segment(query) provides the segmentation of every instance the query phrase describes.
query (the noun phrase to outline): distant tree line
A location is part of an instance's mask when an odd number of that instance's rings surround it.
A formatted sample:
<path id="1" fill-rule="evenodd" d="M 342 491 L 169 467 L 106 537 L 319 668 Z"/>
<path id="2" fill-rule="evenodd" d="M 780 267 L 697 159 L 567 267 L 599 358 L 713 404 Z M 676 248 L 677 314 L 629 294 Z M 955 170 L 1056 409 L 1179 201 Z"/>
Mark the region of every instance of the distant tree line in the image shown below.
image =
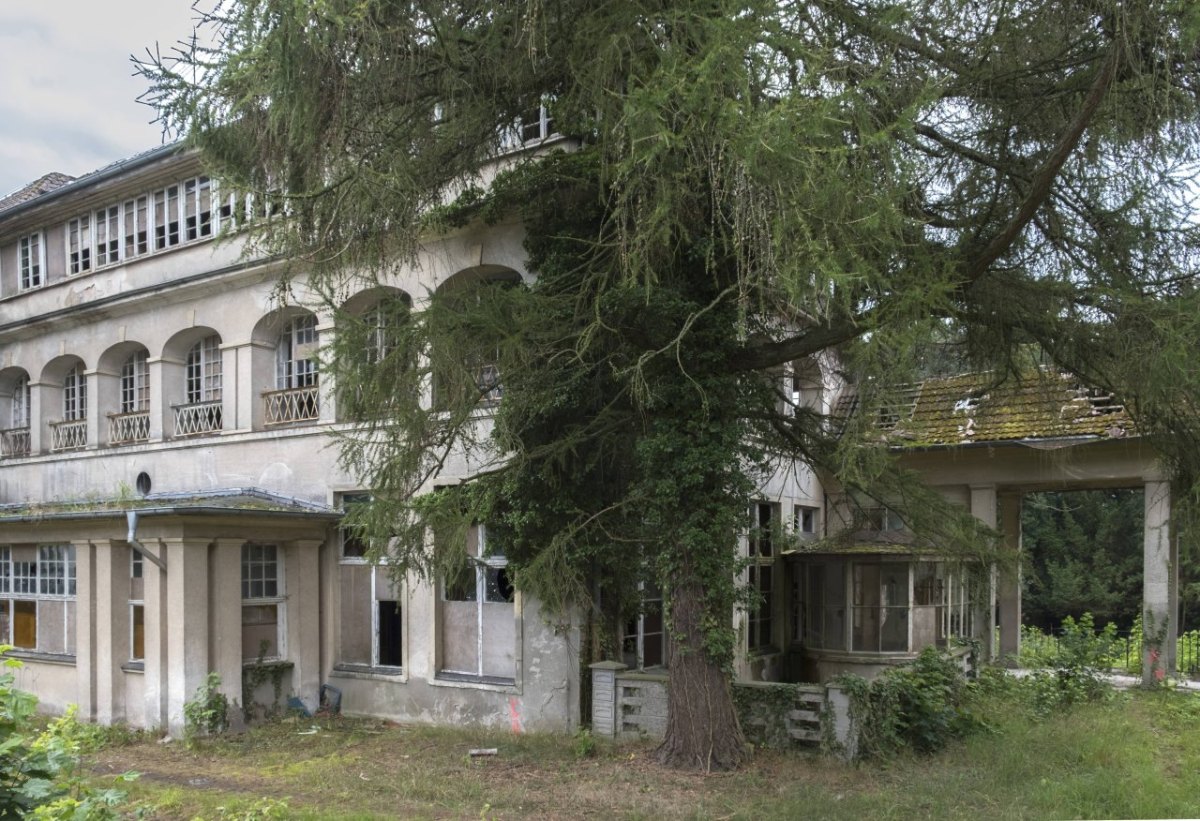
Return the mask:
<path id="1" fill-rule="evenodd" d="M 1022 510 L 1022 536 L 1025 559 L 1023 570 L 1023 622 L 1047 630 L 1055 630 L 1067 615 L 1077 619 L 1085 612 L 1090 612 L 1099 626 L 1111 621 L 1121 629 L 1129 629 L 1142 607 L 1144 492 L 1133 489 L 1108 489 L 1070 492 L 1043 492 L 1026 494 Z M 1200 571 L 1185 538 L 1180 550 L 1180 631 L 1195 627 L 1200 597 Z"/>

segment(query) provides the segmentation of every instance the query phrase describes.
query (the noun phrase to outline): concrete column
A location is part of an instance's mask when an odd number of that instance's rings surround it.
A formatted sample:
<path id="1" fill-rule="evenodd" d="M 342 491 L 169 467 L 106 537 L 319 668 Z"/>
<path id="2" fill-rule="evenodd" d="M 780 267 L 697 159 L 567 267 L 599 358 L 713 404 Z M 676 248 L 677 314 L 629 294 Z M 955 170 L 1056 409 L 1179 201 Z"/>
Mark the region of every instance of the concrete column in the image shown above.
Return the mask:
<path id="1" fill-rule="evenodd" d="M 337 422 L 336 383 L 333 374 L 323 369 L 319 375 L 319 421 L 323 423 Z M 333 344 L 336 331 L 331 319 L 320 319 L 317 327 L 319 343 L 322 350 L 328 350 Z"/>
<path id="2" fill-rule="evenodd" d="M 246 392 L 246 387 L 239 382 L 239 354 L 240 346 L 232 344 L 222 344 L 220 348 L 222 360 L 222 427 L 224 431 L 249 430 L 249 407 L 243 410 L 240 397 Z"/>
<path id="3" fill-rule="evenodd" d="M 1165 481 L 1146 481 L 1144 488 L 1144 586 L 1142 619 L 1144 635 L 1143 650 L 1143 683 L 1149 685 L 1158 683 L 1174 672 L 1177 631 L 1177 618 L 1171 607 L 1177 593 L 1177 564 L 1170 528 L 1171 502 L 1169 484 Z"/>
<path id="4" fill-rule="evenodd" d="M 55 386 L 48 383 L 30 381 L 30 454 L 35 455 L 49 451 L 52 439 L 48 423 L 61 415 L 61 394 L 55 392 Z M 54 404 L 57 395 L 59 404 Z"/>
<path id="5" fill-rule="evenodd" d="M 75 553 L 76 573 L 76 604 L 75 644 L 77 685 L 76 700 L 81 718 L 92 721 L 96 718 L 97 669 L 96 665 L 98 648 L 97 633 L 97 611 L 95 569 L 95 550 L 89 541 L 72 541 Z"/>
<path id="6" fill-rule="evenodd" d="M 1022 558 L 1021 513 L 1022 495 L 1014 493 L 999 495 L 999 516 L 1006 561 L 999 572 L 997 589 L 1000 633 L 999 651 L 1002 658 L 1015 660 L 1020 652 L 1021 598 L 1021 564 Z"/>
<path id="7" fill-rule="evenodd" d="M 170 661 L 167 677 L 167 710 L 168 724 L 173 734 L 181 732 L 184 724 L 183 707 L 201 685 L 209 672 L 208 655 L 209 638 L 208 599 L 209 580 L 208 563 L 208 540 L 184 539 L 164 540 L 167 569 L 167 650 Z"/>
<path id="8" fill-rule="evenodd" d="M 147 728 L 167 728 L 168 682 L 167 674 L 171 659 L 168 648 L 167 591 L 168 576 L 166 571 L 147 559 L 143 565 L 144 597 L 144 637 L 145 647 L 144 670 L 144 712 L 141 723 Z M 161 543 L 146 544 L 146 548 L 161 558 L 167 558 L 170 570 L 168 552 Z"/>
<path id="9" fill-rule="evenodd" d="M 287 643 L 287 659 L 293 663 L 293 686 L 295 693 L 311 711 L 318 707 L 321 678 L 319 636 L 320 554 L 321 540 L 297 540 L 287 545 L 285 564 L 287 607 L 286 617 Z"/>
<path id="10" fill-rule="evenodd" d="M 603 661 L 589 665 L 592 678 L 592 705 L 591 728 L 596 735 L 615 738 L 618 733 L 617 697 L 618 689 L 616 682 L 616 675 L 626 669 L 626 665 L 613 661 Z"/>
<path id="11" fill-rule="evenodd" d="M 182 364 L 175 360 L 160 358 L 148 359 L 150 398 L 149 439 L 153 442 L 169 438 L 174 432 L 174 421 L 172 405 L 180 402 L 183 394 L 182 377 Z"/>
<path id="12" fill-rule="evenodd" d="M 119 410 L 119 374 L 106 373 L 97 369 L 83 372 L 87 385 L 87 447 L 95 448 L 102 444 L 107 444 L 109 437 L 107 414 Z"/>
<path id="13" fill-rule="evenodd" d="M 976 626 L 975 631 L 982 641 L 982 661 L 993 661 L 997 659 L 999 649 L 995 641 L 996 629 L 995 605 L 997 588 L 996 568 L 994 564 L 985 569 L 985 584 L 977 594 L 982 600 L 978 602 L 975 611 Z M 996 530 L 998 525 L 996 487 L 992 485 L 971 485 L 970 490 L 970 513 L 986 527 Z"/>
<path id="14" fill-rule="evenodd" d="M 221 678 L 221 690 L 232 703 L 242 704 L 242 614 L 241 591 L 241 552 L 244 539 L 223 538 L 216 540 L 212 555 L 212 582 L 209 592 L 210 633 L 211 639 L 209 665 Z M 241 710 L 232 710 L 230 718 L 241 715 Z"/>
<path id="15" fill-rule="evenodd" d="M 126 719 L 123 665 L 131 656 L 129 615 L 130 569 L 130 549 L 124 541 L 109 540 L 95 545 L 95 586 L 96 650 L 95 654 L 96 686 L 96 706 L 95 719 L 105 725 Z M 154 566 L 146 559 L 142 566 Z"/>
<path id="16" fill-rule="evenodd" d="M 276 388 L 276 343 L 267 344 L 255 342 L 239 349 L 237 375 L 239 382 L 239 428 L 261 430 L 264 426 L 265 415 L 263 393 Z"/>

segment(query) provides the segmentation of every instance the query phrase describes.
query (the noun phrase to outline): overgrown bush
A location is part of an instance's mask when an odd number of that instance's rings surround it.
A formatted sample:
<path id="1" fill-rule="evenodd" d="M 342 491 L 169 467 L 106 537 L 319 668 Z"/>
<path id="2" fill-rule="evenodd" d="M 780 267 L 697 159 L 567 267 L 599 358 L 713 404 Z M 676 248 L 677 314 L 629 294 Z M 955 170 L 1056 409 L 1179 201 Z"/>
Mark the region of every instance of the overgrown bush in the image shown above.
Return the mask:
<path id="1" fill-rule="evenodd" d="M 76 722 L 74 706 L 39 732 L 33 720 L 37 697 L 15 687 L 13 671 L 22 666 L 19 660 L 4 657 L 5 672 L 0 677 L 0 817 L 25 816 L 42 819 L 111 819 L 119 817 L 116 808 L 126 797 L 121 789 L 97 790 L 86 784 L 81 774 L 81 753 L 94 746 L 101 736 L 90 726 Z M 128 773 L 118 777 L 117 782 L 132 780 L 137 775 Z M 0 646 L 0 655 L 12 650 L 10 646 Z"/>
<path id="2" fill-rule="evenodd" d="M 983 725 L 968 708 L 970 686 L 955 659 L 931 647 L 926 649 L 910 664 L 889 669 L 870 683 L 857 676 L 842 676 L 836 681 L 850 694 L 851 714 L 858 736 L 858 754 L 863 757 L 886 757 L 906 748 L 927 754 L 940 749 L 951 740 L 965 735 Z"/>
<path id="3" fill-rule="evenodd" d="M 185 703 L 183 708 L 185 723 L 184 733 L 185 739 L 189 744 L 200 736 L 222 733 L 228 726 L 228 714 L 229 704 L 227 696 L 220 691 L 221 679 L 217 673 L 211 671 L 197 690 L 193 699 Z"/>

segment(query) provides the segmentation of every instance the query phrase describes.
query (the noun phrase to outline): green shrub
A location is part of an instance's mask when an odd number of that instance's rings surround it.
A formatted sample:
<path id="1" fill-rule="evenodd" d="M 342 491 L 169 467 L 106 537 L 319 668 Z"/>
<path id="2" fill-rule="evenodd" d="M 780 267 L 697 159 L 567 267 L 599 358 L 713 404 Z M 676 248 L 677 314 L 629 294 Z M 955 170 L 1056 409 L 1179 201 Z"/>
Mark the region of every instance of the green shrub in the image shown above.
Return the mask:
<path id="1" fill-rule="evenodd" d="M 193 699 L 185 703 L 183 708 L 185 723 L 185 740 L 190 744 L 199 736 L 222 733 L 228 726 L 228 714 L 229 702 L 225 694 L 220 691 L 221 679 L 217 673 L 211 671 L 197 690 Z"/>
<path id="2" fill-rule="evenodd" d="M 964 676 L 955 659 L 931 647 L 926 649 L 910 664 L 889 669 L 870 683 L 856 676 L 841 676 L 837 681 L 849 692 L 852 703 L 852 716 L 858 735 L 858 751 L 862 757 L 887 757 L 907 748 L 926 754 L 941 749 L 952 739 L 962 737 L 983 725 L 967 707 L 971 685 Z"/>
<path id="3" fill-rule="evenodd" d="M 81 752 L 94 746 L 99 736 L 92 727 L 76 722 L 74 706 L 39 732 L 32 721 L 37 702 L 36 697 L 15 687 L 13 671 L 22 666 L 19 660 L 4 657 L 3 664 L 6 670 L 0 677 L 0 817 L 25 816 L 43 819 L 111 819 L 119 817 L 116 808 L 126 797 L 120 789 L 96 790 L 86 784 L 81 774 Z M 118 782 L 131 780 L 136 774 L 118 776 Z M 7 653 L 12 647 L 0 644 L 0 655 Z"/>

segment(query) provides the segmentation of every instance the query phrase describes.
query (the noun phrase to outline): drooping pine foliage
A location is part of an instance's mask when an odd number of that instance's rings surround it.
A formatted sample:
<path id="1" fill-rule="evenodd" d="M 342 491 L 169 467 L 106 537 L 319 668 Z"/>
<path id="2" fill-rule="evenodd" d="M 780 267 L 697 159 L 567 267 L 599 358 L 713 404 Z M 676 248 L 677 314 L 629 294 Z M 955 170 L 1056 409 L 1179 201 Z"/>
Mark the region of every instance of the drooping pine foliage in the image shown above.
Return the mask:
<path id="1" fill-rule="evenodd" d="M 668 593 L 682 657 L 672 659 L 672 715 L 706 716 L 709 740 L 669 728 L 666 758 L 693 766 L 734 766 L 742 754 L 728 696 L 714 691 L 732 655 L 733 545 L 755 482 L 773 460 L 805 459 L 848 488 L 890 500 L 930 542 L 979 544 L 971 524 L 894 468 L 869 414 L 838 425 L 788 403 L 771 382 L 787 363 L 832 353 L 856 382 L 863 407 L 882 404 L 928 360 L 932 340 L 967 367 L 1015 376 L 1031 359 L 1064 368 L 1128 400 L 1186 490 L 1198 474 L 1200 371 L 1190 365 L 1200 334 L 1193 177 L 1197 156 L 1200 8 L 1189 0 L 932 0 L 787 2 L 530 0 L 514 3 L 227 0 L 206 21 L 218 29 L 217 45 L 143 67 L 167 124 L 187 134 L 222 180 L 287 206 L 255 226 L 256 250 L 285 256 L 333 301 L 415 259 L 422 239 L 471 221 L 521 220 L 536 285 L 422 293 L 384 356 L 363 362 L 367 325 L 345 312 L 331 362 L 343 397 L 366 421 L 345 444 L 344 459 L 376 493 L 359 515 L 381 544 L 390 539 L 399 567 L 429 574 L 447 566 L 471 519 L 491 521 L 523 588 L 552 603 L 593 605 L 649 568 Z M 544 103 L 576 152 L 568 156 L 511 155 L 508 170 L 490 186 L 503 130 Z M 492 439 L 480 433 L 471 368 L 497 359 L 505 388 Z M 430 495 L 444 464 L 465 450 L 477 479 Z M 417 401 L 432 384 L 437 413 Z"/>

